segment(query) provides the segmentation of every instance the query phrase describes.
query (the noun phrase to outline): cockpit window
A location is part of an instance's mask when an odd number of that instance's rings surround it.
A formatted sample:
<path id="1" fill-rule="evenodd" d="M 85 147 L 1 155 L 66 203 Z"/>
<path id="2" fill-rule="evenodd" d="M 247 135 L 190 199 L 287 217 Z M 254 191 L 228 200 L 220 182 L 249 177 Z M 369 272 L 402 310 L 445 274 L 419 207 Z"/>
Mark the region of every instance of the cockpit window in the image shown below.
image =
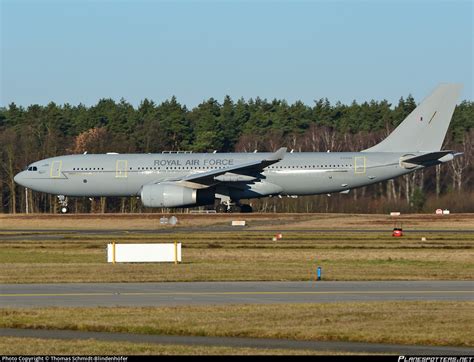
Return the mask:
<path id="1" fill-rule="evenodd" d="M 37 167 L 35 166 L 31 166 L 26 169 L 29 171 L 37 171 Z"/>

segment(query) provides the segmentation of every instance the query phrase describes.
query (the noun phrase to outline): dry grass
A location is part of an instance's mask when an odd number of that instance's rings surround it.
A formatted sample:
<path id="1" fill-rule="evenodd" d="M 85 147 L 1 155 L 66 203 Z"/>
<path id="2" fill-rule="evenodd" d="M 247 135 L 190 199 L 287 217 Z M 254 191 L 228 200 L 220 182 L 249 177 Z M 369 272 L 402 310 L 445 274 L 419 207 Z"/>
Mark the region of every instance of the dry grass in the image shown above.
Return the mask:
<path id="1" fill-rule="evenodd" d="M 286 222 L 283 228 L 290 229 L 358 229 L 386 230 L 391 228 L 395 222 L 402 223 L 404 228 L 414 230 L 437 229 L 443 229 L 448 230 L 455 229 L 474 230 L 474 215 L 470 214 L 455 214 L 445 215 L 423 214 L 407 214 L 395 217 L 387 215 L 373 214 L 311 214 L 314 215 L 305 219 Z"/>
<path id="2" fill-rule="evenodd" d="M 14 328 L 66 329 L 71 330 L 123 332 L 150 334 L 252 337 L 261 338 L 284 338 L 301 340 L 350 341 L 401 344 L 474 346 L 474 302 L 421 302 L 406 301 L 400 302 L 303 304 L 207 306 L 150 307 L 144 308 L 64 308 L 6 309 L 0 310 L 0 326 Z"/>
<path id="3" fill-rule="evenodd" d="M 393 219 L 384 215 L 300 214 L 226 215 L 178 215 L 180 226 L 210 227 L 228 225 L 232 219 L 247 219 L 251 229 L 267 229 L 268 232 L 242 232 L 214 233 L 181 231 L 179 226 L 172 229 L 174 234 L 147 234 L 137 231 L 125 234 L 72 235 L 57 233 L 59 239 L 39 240 L 27 232 L 31 229 L 107 229 L 111 230 L 169 228 L 159 225 L 160 214 L 141 215 L 66 215 L 14 216 L 0 215 L 0 283 L 87 282 L 199 281 L 218 280 L 314 280 L 316 266 L 322 266 L 325 280 L 472 280 L 474 275 L 474 233 L 430 233 L 422 234 L 407 233 L 404 238 L 391 238 Z M 374 303 L 340 303 L 301 305 L 263 305 L 157 308 L 84 308 L 6 309 L 0 310 L 0 325 L 4 327 L 68 329 L 190 335 L 269 337 L 314 340 L 338 340 L 389 343 L 474 346 L 474 304 L 469 302 L 378 302 Z M 259 350 L 245 349 L 149 345 L 90 341 L 48 341 L 29 339 L 0 338 L 0 350 L 6 354 L 256 354 Z M 183 243 L 183 263 L 177 266 L 170 264 L 107 264 L 105 260 L 106 242 L 170 242 L 176 239 Z M 437 217 L 430 215 L 406 216 L 402 221 L 405 229 L 474 229 L 474 218 L 468 214 Z M 282 231 L 282 230 L 325 229 L 379 229 L 380 233 L 355 233 L 339 232 L 317 233 Z M 270 239 L 278 230 L 283 232 L 283 240 L 274 242 Z M 33 346 L 31 350 L 17 349 L 15 341 Z M 7 239 L 12 235 L 23 235 L 17 240 Z M 427 242 L 420 242 L 421 235 L 427 237 Z M 24 229 L 13 233 L 7 229 Z M 272 349 L 268 354 L 281 353 Z M 292 351 L 280 351 L 286 355 Z"/>
<path id="4" fill-rule="evenodd" d="M 178 225 L 174 228 L 185 227 L 200 227 L 220 225 L 230 225 L 232 220 L 240 220 L 244 219 L 249 220 L 266 222 L 270 222 L 275 219 L 275 215 L 271 214 L 244 214 L 240 215 L 222 214 L 165 214 L 154 213 L 152 214 L 69 214 L 65 215 L 53 214 L 18 214 L 14 215 L 8 214 L 0 214 L 0 229 L 22 229 L 26 230 L 37 229 L 63 229 L 67 230 L 74 229 L 154 229 L 169 228 L 172 226 L 160 224 L 160 218 L 164 216 L 169 217 L 173 215 L 177 216 L 178 220 Z M 284 221 L 294 221 L 309 218 L 298 214 L 279 214 L 278 218 Z"/>
<path id="5" fill-rule="evenodd" d="M 472 280 L 474 273 L 474 234 L 446 234 L 426 233 L 427 241 L 421 242 L 418 234 L 400 238 L 392 238 L 389 233 L 352 234 L 344 233 L 284 233 L 282 241 L 272 242 L 270 233 L 201 233 L 149 235 L 127 234 L 117 239 L 117 235 L 94 235 L 68 236 L 63 240 L 28 240 L 32 236 L 25 235 L 23 240 L 3 240 L 0 252 L 0 283 L 80 282 L 119 282 L 251 280 L 307 280 L 314 279 L 317 266 L 322 266 L 325 280 Z M 169 242 L 176 239 L 183 243 L 183 263 L 177 266 L 170 264 L 106 264 L 105 243 L 115 240 L 122 242 Z"/>
<path id="6" fill-rule="evenodd" d="M 440 216 L 432 214 L 409 214 L 394 218 L 388 215 L 372 214 L 307 214 L 303 213 L 293 214 L 263 214 L 256 213 L 248 214 L 175 214 L 179 220 L 177 227 L 198 227 L 230 225 L 232 220 L 246 220 L 250 228 L 262 228 L 286 230 L 298 228 L 305 229 L 373 229 L 386 230 L 393 226 L 394 221 L 401 221 L 405 228 L 420 229 L 474 229 L 474 216 L 470 214 L 455 214 Z M 154 214 L 73 214 L 65 215 L 43 214 L 32 214 L 28 215 L 22 214 L 13 215 L 5 214 L 0 214 L 0 229 L 31 229 L 116 229 L 120 230 L 129 229 L 153 229 L 170 228 L 160 224 L 160 218 L 171 214 L 152 213 Z"/>
<path id="7" fill-rule="evenodd" d="M 0 349 L 3 355 L 99 355 L 209 355 L 319 355 L 326 355 L 343 354 L 345 353 L 296 350 L 264 349 L 199 346 L 167 345 L 143 343 L 111 342 L 106 342 L 91 340 L 68 340 L 25 338 L 0 337 Z"/>
<path id="8" fill-rule="evenodd" d="M 413 280 L 430 279 L 457 280 L 472 279 L 474 275 L 474 232 L 474 217 L 469 214 L 443 216 L 427 215 L 410 215 L 402 217 L 405 230 L 410 222 L 412 229 L 436 229 L 449 228 L 469 230 L 464 233 L 438 233 L 434 231 L 421 234 L 407 232 L 403 238 L 393 238 L 390 231 L 394 220 L 385 215 L 307 214 L 198 215 L 186 214 L 179 215 L 181 226 L 202 226 L 196 231 L 185 230 L 179 227 L 159 226 L 160 214 L 116 215 L 93 215 L 0 215 L 0 243 L 0 283 L 81 282 L 198 281 L 223 280 L 309 280 L 314 278 L 316 266 L 322 266 L 325 280 Z M 106 263 L 105 247 L 112 240 L 119 242 L 171 242 L 176 239 L 183 243 L 183 263 L 178 266 L 167 264 L 124 264 L 112 266 Z M 108 234 L 81 234 L 57 232 L 51 240 L 36 239 L 42 233 L 28 232 L 29 228 L 124 230 L 130 228 L 136 231 Z M 205 232 L 205 226 L 229 225 L 231 219 L 249 219 L 250 228 L 225 232 Z M 320 233 L 284 231 L 313 228 L 358 229 L 367 227 L 383 230 L 367 233 L 334 232 Z M 139 229 L 168 228 L 172 233 L 145 234 Z M 277 231 L 283 232 L 283 239 L 276 242 L 271 240 Z M 20 232 L 7 231 L 11 228 L 24 229 Z M 251 229 L 268 229 L 268 233 Z M 421 236 L 427 237 L 427 241 L 421 241 Z M 8 239 L 13 235 L 19 238 Z"/>

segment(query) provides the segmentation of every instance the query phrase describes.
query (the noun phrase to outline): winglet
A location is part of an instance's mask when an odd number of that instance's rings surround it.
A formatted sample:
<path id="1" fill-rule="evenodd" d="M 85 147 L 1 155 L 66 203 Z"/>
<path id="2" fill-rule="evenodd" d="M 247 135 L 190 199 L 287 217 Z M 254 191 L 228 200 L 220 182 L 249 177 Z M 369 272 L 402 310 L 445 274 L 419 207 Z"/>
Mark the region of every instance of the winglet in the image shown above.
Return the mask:
<path id="1" fill-rule="evenodd" d="M 264 161 L 278 161 L 283 159 L 287 150 L 287 148 L 286 147 L 282 147 L 279 149 Z"/>

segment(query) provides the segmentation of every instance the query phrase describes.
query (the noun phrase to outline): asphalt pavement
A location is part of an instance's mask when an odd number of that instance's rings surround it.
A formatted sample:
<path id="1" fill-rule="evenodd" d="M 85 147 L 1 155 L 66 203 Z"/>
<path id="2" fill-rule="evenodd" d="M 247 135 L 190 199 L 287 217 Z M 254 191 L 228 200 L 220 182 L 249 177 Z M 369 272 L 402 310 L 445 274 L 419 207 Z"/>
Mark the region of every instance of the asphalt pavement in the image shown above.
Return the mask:
<path id="1" fill-rule="evenodd" d="M 354 281 L 350 282 L 320 281 L 310 282 L 174 282 L 152 283 L 69 283 L 47 284 L 0 284 L 0 307 L 42 307 L 51 306 L 74 307 L 117 306 L 159 306 L 192 305 L 250 304 L 291 303 L 363 302 L 370 301 L 424 301 L 428 300 L 447 301 L 474 301 L 474 281 Z"/>

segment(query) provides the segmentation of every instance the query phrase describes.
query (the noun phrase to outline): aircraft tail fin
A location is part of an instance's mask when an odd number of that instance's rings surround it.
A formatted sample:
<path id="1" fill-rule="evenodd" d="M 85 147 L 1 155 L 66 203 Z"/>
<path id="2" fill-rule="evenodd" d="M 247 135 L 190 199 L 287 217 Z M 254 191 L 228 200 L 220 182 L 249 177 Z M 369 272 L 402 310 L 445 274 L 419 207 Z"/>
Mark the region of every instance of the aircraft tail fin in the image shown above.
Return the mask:
<path id="1" fill-rule="evenodd" d="M 455 108 L 462 86 L 461 84 L 440 84 L 434 91 L 419 104 L 389 136 L 381 142 L 374 146 L 365 150 L 367 152 L 431 152 L 440 150 Z"/>

